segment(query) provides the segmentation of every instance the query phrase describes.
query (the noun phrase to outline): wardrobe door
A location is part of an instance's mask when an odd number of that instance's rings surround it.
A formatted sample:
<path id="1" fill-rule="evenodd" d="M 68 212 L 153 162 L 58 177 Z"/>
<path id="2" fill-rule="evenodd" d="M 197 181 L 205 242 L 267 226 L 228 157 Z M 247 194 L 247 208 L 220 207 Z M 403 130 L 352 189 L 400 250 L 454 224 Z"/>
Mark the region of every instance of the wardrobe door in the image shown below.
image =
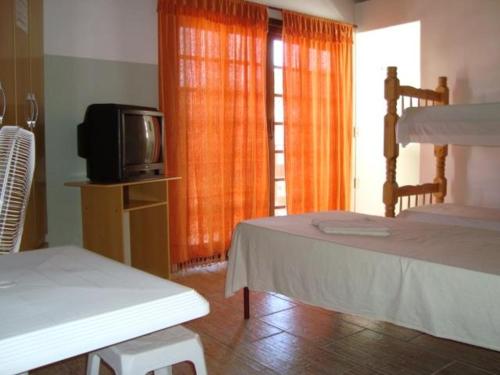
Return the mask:
<path id="1" fill-rule="evenodd" d="M 14 24 L 15 14 L 14 1 L 10 0 L 5 1 L 1 0 L 0 5 L 0 83 L 2 87 L 0 90 L 0 115 L 4 114 L 2 124 L 16 124 L 16 110 L 15 105 L 16 101 L 15 80 L 15 60 L 14 55 L 15 51 L 14 47 L 15 23 Z"/>
<path id="2" fill-rule="evenodd" d="M 32 129 L 35 134 L 36 148 L 36 164 L 29 202 L 26 214 L 21 246 L 21 250 L 38 248 L 44 246 L 47 230 L 46 207 L 44 125 L 43 76 L 43 0 L 0 0 L 0 80 L 1 85 L 0 94 L 0 116 L 3 112 L 4 96 L 7 103 L 2 123 Z"/>
<path id="3" fill-rule="evenodd" d="M 35 135 L 36 151 L 36 162 L 30 198 L 24 231 L 23 241 L 21 245 L 23 249 L 39 248 L 45 245 L 47 228 L 45 161 L 44 99 L 43 80 L 44 75 L 43 64 L 43 0 L 29 0 L 28 18 L 29 22 L 28 42 L 29 50 L 29 85 L 24 102 L 27 106 L 28 116 L 30 120 L 30 126 Z"/>
<path id="4" fill-rule="evenodd" d="M 45 143 L 44 78 L 44 59 L 43 36 L 43 0 L 31 0 L 30 15 L 33 33 L 30 38 L 31 72 L 32 89 L 38 108 L 38 117 L 34 129 L 36 144 L 36 165 L 34 177 L 34 182 L 36 194 L 36 201 L 37 223 L 36 232 L 38 247 L 46 245 L 46 237 L 48 230 L 47 223 L 46 172 Z"/>
<path id="5" fill-rule="evenodd" d="M 31 26 L 29 22 L 29 2 L 24 0 L 14 0 L 15 13 L 15 17 L 14 21 L 15 25 L 15 60 L 16 72 L 15 76 L 16 82 L 16 103 L 17 125 L 28 129 L 28 122 L 32 115 L 33 105 L 30 101 L 28 96 L 31 90 L 30 71 L 30 56 L 29 33 Z M 30 197 L 25 219 L 22 242 L 21 243 L 21 250 L 36 248 L 36 239 L 33 237 L 34 233 L 33 229 L 36 225 L 36 213 L 34 208 L 33 183 L 32 185 Z"/>
<path id="6" fill-rule="evenodd" d="M 17 25 L 16 30 L 16 66 L 21 65 L 20 74 L 16 74 L 16 78 L 20 84 L 18 88 L 18 108 L 21 115 L 19 123 L 33 131 L 35 135 L 36 151 L 36 162 L 31 191 L 25 222 L 21 249 L 33 249 L 42 247 L 46 245 L 47 222 L 45 164 L 44 102 L 43 81 L 43 0 L 21 0 L 22 3 L 27 3 L 27 31 Z M 21 45 L 21 49 L 17 51 L 18 41 Z M 18 4 L 20 0 L 15 0 Z"/>

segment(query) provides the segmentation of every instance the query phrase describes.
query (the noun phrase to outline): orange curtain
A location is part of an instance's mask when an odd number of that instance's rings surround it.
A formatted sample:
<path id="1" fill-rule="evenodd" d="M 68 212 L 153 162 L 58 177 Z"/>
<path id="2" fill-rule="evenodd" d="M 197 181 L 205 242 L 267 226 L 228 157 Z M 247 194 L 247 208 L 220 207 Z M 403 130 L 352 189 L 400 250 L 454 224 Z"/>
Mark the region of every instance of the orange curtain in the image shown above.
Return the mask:
<path id="1" fill-rule="evenodd" d="M 160 108 L 165 113 L 168 175 L 181 175 L 181 181 L 170 183 L 170 243 L 172 264 L 180 266 L 222 257 L 228 249 L 234 225 L 244 219 L 267 215 L 269 211 L 269 190 L 267 135 L 265 103 L 265 77 L 267 18 L 267 9 L 263 6 L 236 0 L 158 0 L 159 32 Z"/>
<path id="2" fill-rule="evenodd" d="M 288 214 L 337 209 L 346 209 L 350 207 L 352 127 L 352 26 L 290 12 L 283 11 L 284 71 L 284 104 L 286 201 Z"/>

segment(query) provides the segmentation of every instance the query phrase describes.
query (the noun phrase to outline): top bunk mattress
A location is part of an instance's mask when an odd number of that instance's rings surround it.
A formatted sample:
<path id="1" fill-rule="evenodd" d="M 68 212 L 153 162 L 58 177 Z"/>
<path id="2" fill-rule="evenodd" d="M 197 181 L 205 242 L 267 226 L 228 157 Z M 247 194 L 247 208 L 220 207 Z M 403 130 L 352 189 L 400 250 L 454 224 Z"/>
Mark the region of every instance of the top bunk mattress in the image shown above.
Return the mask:
<path id="1" fill-rule="evenodd" d="M 500 231 L 500 209 L 457 205 L 459 204 L 443 203 L 410 208 L 401 212 L 397 217 L 399 219 L 436 224 L 452 225 L 490 230 Z"/>
<path id="2" fill-rule="evenodd" d="M 406 109 L 397 124 L 397 142 L 405 146 L 409 143 L 427 143 L 439 145 L 452 144 L 463 145 L 500 146 L 500 103 L 486 103 L 484 104 L 450 105 L 413 108 Z"/>

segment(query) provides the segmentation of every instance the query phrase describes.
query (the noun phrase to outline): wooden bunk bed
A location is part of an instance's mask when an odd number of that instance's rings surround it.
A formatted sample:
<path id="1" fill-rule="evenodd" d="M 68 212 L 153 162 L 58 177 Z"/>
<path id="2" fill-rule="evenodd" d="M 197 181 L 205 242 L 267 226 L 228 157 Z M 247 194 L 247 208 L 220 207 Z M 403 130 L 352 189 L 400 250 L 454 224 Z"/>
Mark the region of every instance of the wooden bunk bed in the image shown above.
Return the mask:
<path id="1" fill-rule="evenodd" d="M 500 210 L 449 204 L 443 204 L 447 191 L 447 180 L 445 174 L 445 167 L 449 144 L 459 144 L 473 146 L 500 146 L 500 103 L 493 103 L 458 105 L 449 105 L 449 91 L 446 77 L 439 77 L 437 88 L 433 90 L 419 89 L 409 86 L 400 85 L 396 67 L 389 67 L 385 84 L 385 98 L 387 102 L 387 112 L 384 119 L 384 155 L 386 159 L 386 180 L 383 187 L 383 199 L 386 217 L 398 217 L 403 219 L 469 226 L 497 230 L 500 226 Z M 434 144 L 435 166 L 435 177 L 432 182 L 415 185 L 399 186 L 397 182 L 397 159 L 399 155 L 399 144 L 405 145 L 411 142 Z M 400 119 L 398 112 L 403 114 Z"/>
<path id="2" fill-rule="evenodd" d="M 416 106 L 447 105 L 449 101 L 449 90 L 447 86 L 447 77 L 438 77 L 438 85 L 435 90 L 421 89 L 400 85 L 396 67 L 388 67 L 384 96 L 387 102 L 387 113 L 384 119 L 384 155 L 386 159 L 386 181 L 383 187 L 383 199 L 385 206 L 385 217 L 395 217 L 397 206 L 401 212 L 404 207 L 416 206 L 420 204 L 433 203 L 442 203 L 447 193 L 447 181 L 445 175 L 445 162 L 448 151 L 448 145 L 434 145 L 434 153 L 436 160 L 436 174 L 433 182 L 417 185 L 398 186 L 396 178 L 397 160 L 399 153 L 399 145 L 396 139 L 396 127 L 399 119 L 398 112 L 398 102 L 401 106 L 401 111 L 405 110 L 405 103 L 409 103 L 410 107 Z"/>
<path id="3" fill-rule="evenodd" d="M 229 256 L 225 293 L 228 298 L 240 289 L 244 290 L 244 317 L 249 319 L 249 290 L 276 292 L 304 302 L 336 311 L 394 323 L 434 335 L 500 351 L 500 325 L 490 316 L 500 316 L 500 228 L 484 226 L 482 220 L 472 226 L 468 217 L 452 225 L 431 222 L 393 219 L 397 212 L 414 206 L 431 207 L 428 203 L 442 203 L 446 195 L 445 161 L 448 149 L 446 145 L 438 144 L 433 148 L 436 159 L 436 174 L 433 182 L 412 186 L 397 186 L 396 170 L 399 145 L 397 141 L 398 102 L 403 106 L 442 106 L 448 104 L 448 90 L 445 77 L 439 77 L 437 90 L 426 90 L 400 85 L 395 67 L 389 67 L 385 87 L 387 110 L 384 123 L 384 154 L 387 160 L 387 177 L 383 191 L 386 218 L 347 212 L 325 212 L 250 220 L 240 223 L 234 232 Z M 390 236 L 334 235 L 320 231 L 317 223 L 364 228 L 380 229 Z M 500 211 L 490 214 L 488 219 L 500 223 Z"/>

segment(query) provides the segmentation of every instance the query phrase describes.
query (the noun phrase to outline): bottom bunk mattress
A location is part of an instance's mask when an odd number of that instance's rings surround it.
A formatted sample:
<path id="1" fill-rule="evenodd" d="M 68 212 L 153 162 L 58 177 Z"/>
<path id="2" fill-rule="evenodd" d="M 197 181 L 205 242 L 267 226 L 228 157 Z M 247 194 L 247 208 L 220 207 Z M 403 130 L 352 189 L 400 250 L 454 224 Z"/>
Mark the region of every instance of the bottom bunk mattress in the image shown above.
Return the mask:
<path id="1" fill-rule="evenodd" d="M 440 203 L 409 208 L 403 211 L 397 216 L 398 219 L 431 223 L 440 224 L 454 225 L 484 229 L 500 231 L 500 209 L 460 205 L 451 203 Z"/>
<path id="2" fill-rule="evenodd" d="M 336 211 L 257 219 L 241 222 L 235 230 L 230 248 L 225 293 L 227 298 L 245 286 L 252 290 L 276 292 L 301 301 L 333 310 L 390 322 L 434 335 L 500 351 L 500 232 L 455 226 L 421 223 Z M 359 228 L 359 234 L 327 234 L 320 230 L 321 225 L 332 228 Z M 380 235 L 367 235 L 367 228 Z"/>

